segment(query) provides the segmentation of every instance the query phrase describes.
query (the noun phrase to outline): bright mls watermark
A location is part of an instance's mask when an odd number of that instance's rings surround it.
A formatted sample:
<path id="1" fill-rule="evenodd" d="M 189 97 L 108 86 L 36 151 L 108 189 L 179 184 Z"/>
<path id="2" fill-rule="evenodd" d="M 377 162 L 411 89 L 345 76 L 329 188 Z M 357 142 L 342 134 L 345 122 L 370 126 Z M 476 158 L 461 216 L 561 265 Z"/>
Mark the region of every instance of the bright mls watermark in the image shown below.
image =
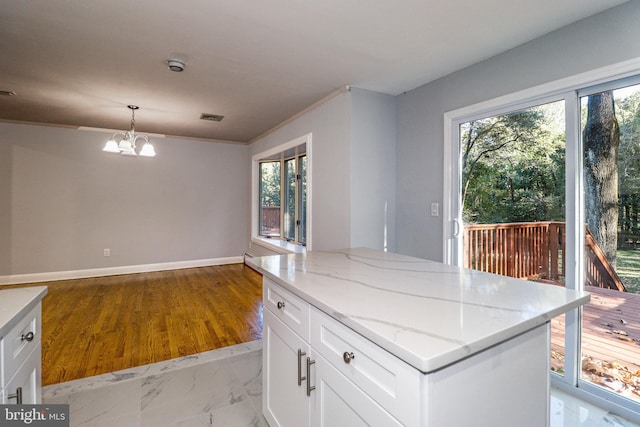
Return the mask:
<path id="1" fill-rule="evenodd" d="M 55 404 L 49 405 L 39 404 L 25 405 L 0 405 L 0 426 L 28 426 L 51 427 L 69 427 L 69 404 Z"/>

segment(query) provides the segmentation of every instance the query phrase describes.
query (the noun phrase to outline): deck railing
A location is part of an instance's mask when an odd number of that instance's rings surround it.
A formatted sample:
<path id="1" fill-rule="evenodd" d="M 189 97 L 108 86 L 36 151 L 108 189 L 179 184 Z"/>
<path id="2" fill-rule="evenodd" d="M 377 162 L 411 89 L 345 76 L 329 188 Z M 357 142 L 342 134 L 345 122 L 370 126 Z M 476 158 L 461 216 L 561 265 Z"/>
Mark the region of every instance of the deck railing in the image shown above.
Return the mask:
<path id="1" fill-rule="evenodd" d="M 464 233 L 464 267 L 519 278 L 531 280 L 538 279 L 564 283 L 566 273 L 565 244 L 565 222 L 539 222 L 466 225 Z M 585 277 L 587 285 L 624 291 L 624 286 L 588 229 L 585 241 L 586 257 L 586 272 Z"/>
<path id="2" fill-rule="evenodd" d="M 280 235 L 280 206 L 261 206 L 261 229 L 260 234 L 265 235 Z"/>

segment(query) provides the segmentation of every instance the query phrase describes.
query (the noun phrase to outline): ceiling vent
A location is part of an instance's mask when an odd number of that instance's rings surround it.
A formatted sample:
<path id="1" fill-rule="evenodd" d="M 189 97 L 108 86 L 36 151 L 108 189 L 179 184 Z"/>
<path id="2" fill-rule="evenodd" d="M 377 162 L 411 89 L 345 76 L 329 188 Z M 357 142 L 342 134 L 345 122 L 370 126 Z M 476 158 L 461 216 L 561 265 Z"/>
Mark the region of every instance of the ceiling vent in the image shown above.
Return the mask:
<path id="1" fill-rule="evenodd" d="M 225 117 L 221 115 L 212 114 L 202 113 L 200 117 L 201 120 L 205 120 L 219 122 Z"/>
<path id="2" fill-rule="evenodd" d="M 16 94 L 16 92 L 12 91 L 8 91 L 0 90 L 0 95 L 9 96 L 15 96 Z"/>

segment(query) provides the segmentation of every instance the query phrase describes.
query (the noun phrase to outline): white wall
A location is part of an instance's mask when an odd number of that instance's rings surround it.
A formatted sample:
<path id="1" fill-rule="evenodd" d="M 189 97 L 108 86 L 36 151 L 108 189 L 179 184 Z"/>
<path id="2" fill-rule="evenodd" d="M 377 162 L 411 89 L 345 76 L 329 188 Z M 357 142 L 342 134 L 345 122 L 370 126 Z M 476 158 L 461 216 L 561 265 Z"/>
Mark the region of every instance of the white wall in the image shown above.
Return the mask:
<path id="1" fill-rule="evenodd" d="M 500 55 L 398 96 L 398 121 L 396 170 L 397 208 L 397 248 L 400 253 L 442 261 L 443 224 L 440 217 L 429 217 L 429 207 L 432 201 L 443 202 L 443 174 L 448 166 L 443 164 L 443 116 L 445 112 L 517 91 L 627 60 L 640 57 L 640 32 L 637 27 L 640 20 L 640 2 L 633 1 L 561 29 Z"/>
<path id="2" fill-rule="evenodd" d="M 246 173 L 248 146 L 166 138 L 151 139 L 159 155 L 154 159 L 125 157 L 102 152 L 101 148 L 110 134 L 61 128 L 3 123 L 0 129 L 0 276 L 79 270 L 242 256 L 248 233 L 246 227 L 249 209 L 247 198 L 249 179 Z M 103 248 L 111 249 L 111 257 L 103 257 Z"/>

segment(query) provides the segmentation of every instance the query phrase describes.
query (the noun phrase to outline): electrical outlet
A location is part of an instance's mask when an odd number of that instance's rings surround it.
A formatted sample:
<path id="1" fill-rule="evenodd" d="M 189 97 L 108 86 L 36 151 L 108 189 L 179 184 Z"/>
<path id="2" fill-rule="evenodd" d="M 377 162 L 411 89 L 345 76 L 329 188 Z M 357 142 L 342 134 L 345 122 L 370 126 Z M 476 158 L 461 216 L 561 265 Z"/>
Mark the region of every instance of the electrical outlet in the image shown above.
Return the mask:
<path id="1" fill-rule="evenodd" d="M 110 250 L 109 248 L 105 248 L 103 251 L 104 258 L 105 257 L 109 257 L 110 255 Z"/>
<path id="2" fill-rule="evenodd" d="M 434 217 L 438 217 L 439 215 L 439 203 L 435 202 L 434 201 L 431 205 L 431 216 Z"/>

